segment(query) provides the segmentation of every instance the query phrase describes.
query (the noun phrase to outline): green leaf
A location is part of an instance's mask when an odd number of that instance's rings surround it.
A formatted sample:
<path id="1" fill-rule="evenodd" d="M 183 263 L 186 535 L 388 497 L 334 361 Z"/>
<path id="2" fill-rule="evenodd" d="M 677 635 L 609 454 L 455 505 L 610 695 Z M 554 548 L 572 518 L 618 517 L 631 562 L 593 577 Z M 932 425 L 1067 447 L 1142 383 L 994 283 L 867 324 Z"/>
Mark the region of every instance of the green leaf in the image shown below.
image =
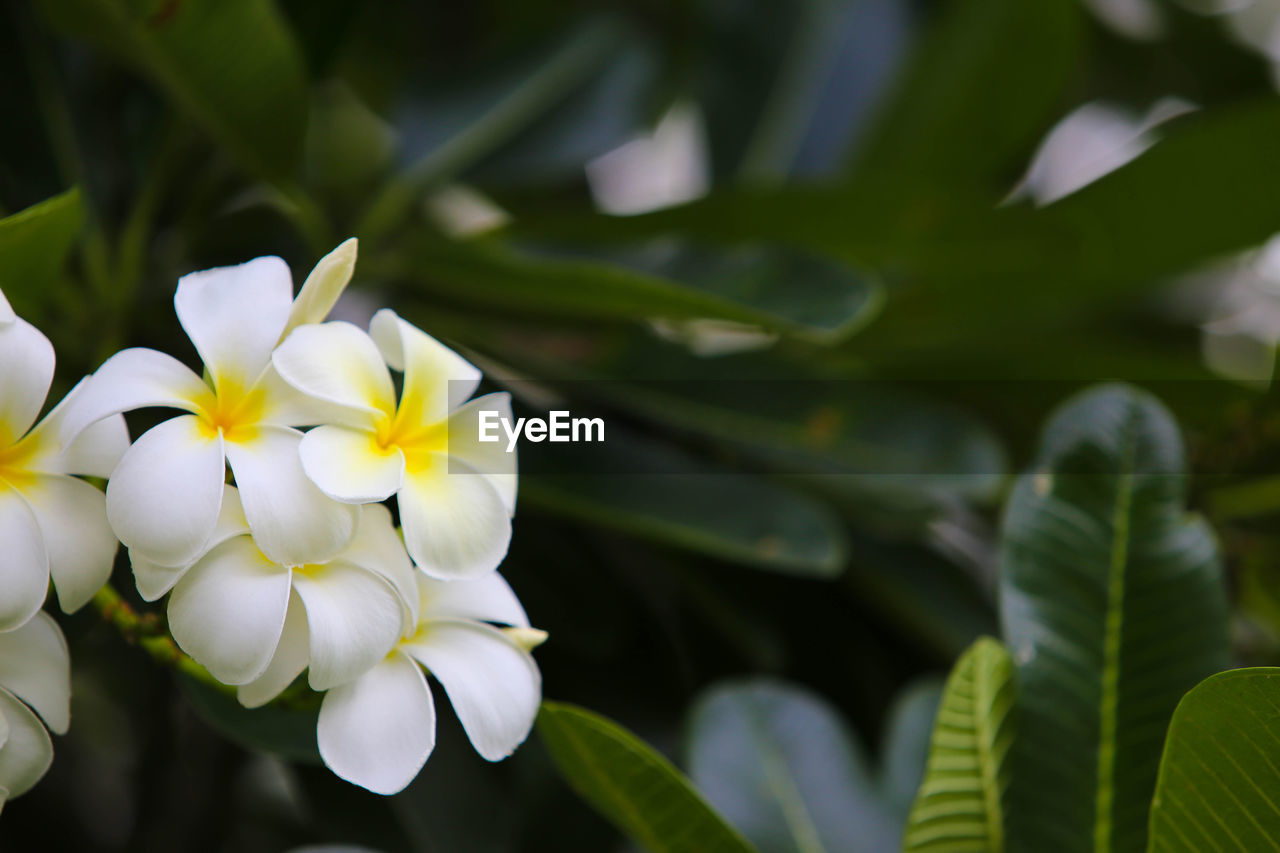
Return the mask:
<path id="1" fill-rule="evenodd" d="M 235 698 L 208 684 L 184 676 L 178 681 L 202 720 L 233 741 L 251 749 L 273 753 L 288 760 L 314 764 L 321 762 L 316 741 L 316 723 L 319 706 L 306 710 L 271 705 L 253 709 L 244 708 Z"/>
<path id="2" fill-rule="evenodd" d="M 904 826 L 925 774 L 932 732 L 944 692 L 944 685 L 940 679 L 925 677 L 907 686 L 895 698 L 888 714 L 888 725 L 881 754 L 881 773 L 880 786 L 886 804 Z"/>
<path id="3" fill-rule="evenodd" d="M 983 636 L 960 657 L 947 681 L 933 732 L 927 770 L 909 818 L 904 845 L 906 851 L 947 851 L 964 850 L 997 853 L 1005 849 L 1006 796 L 1010 773 L 1009 757 L 1016 723 L 1016 690 L 1014 664 L 1007 651 L 997 640 Z"/>
<path id="4" fill-rule="evenodd" d="M 712 465 L 661 443 L 626 434 L 618 426 L 611 426 L 607 442 L 564 452 L 578 467 L 561 474 L 527 474 L 521 478 L 521 499 L 539 508 L 716 558 L 786 573 L 821 578 L 835 577 L 844 570 L 847 548 L 839 519 L 820 501 L 762 478 Z"/>
<path id="5" fill-rule="evenodd" d="M 1021 714 L 1015 756 L 1009 831 L 1012 844 L 1039 851 L 1111 850 L 1119 853 L 1146 849 L 1146 814 L 1154 788 L 1165 725 L 1183 692 L 1228 662 L 1227 605 L 1217 545 L 1208 525 L 1185 511 L 1186 479 L 1181 438 L 1169 413 L 1152 396 L 1127 386 L 1111 385 L 1087 391 L 1063 406 L 1046 428 L 1034 467 L 1017 482 L 1005 514 L 1002 553 L 1001 605 L 1005 639 L 1018 666 Z"/>
<path id="6" fill-rule="evenodd" d="M 1077 3 L 1067 0 L 951 0 L 919 46 L 858 166 L 864 174 L 895 173 L 904 180 L 939 179 L 949 183 L 972 183 L 997 173 L 1026 149 L 1045 128 L 1075 72 L 1082 52 L 1082 15 Z"/>
<path id="7" fill-rule="evenodd" d="M 819 697 L 799 688 L 766 679 L 755 679 L 710 689 L 695 705 L 689 727 L 689 764 L 691 777 L 715 806 L 759 848 L 770 853 L 869 853 L 895 848 L 899 831 L 863 758 L 836 711 Z"/>
<path id="8" fill-rule="evenodd" d="M 156 0 L 39 0 L 46 17 L 64 33 L 85 38 L 143 73 L 186 115 L 204 127 L 251 172 L 273 178 L 292 175 L 298 162 L 307 112 L 308 96 L 303 59 L 294 39 L 271 0 L 184 0 L 166 3 Z"/>
<path id="9" fill-rule="evenodd" d="M 79 189 L 72 189 L 0 220 L 0 288 L 19 314 L 30 316 L 47 297 L 48 285 L 62 269 L 83 222 L 83 208 Z"/>
<path id="10" fill-rule="evenodd" d="M 757 325 L 822 343 L 842 339 L 871 318 L 879 301 L 879 286 L 859 273 L 819 256 L 778 247 L 757 246 L 711 251 L 685 247 L 675 254 L 672 246 L 654 246 L 620 256 L 621 263 L 520 252 L 492 244 L 416 239 L 401 274 L 416 290 L 508 312 L 578 320 L 642 321 L 648 319 L 716 319 Z"/>
<path id="11" fill-rule="evenodd" d="M 1275 761 L 1280 714 L 1280 668 L 1262 667 L 1233 670 L 1212 675 L 1193 689 L 1178 704 L 1168 732 L 1150 816 L 1150 853 L 1214 850 L 1262 851 L 1280 849 L 1280 810 L 1277 806 L 1277 794 L 1280 790 L 1280 768 Z"/>
<path id="12" fill-rule="evenodd" d="M 602 717 L 572 705 L 544 702 L 537 720 L 537 730 L 565 779 L 583 799 L 628 836 L 653 853 L 749 853 L 755 849 L 721 818 L 685 778 L 668 761 L 630 733 Z"/>

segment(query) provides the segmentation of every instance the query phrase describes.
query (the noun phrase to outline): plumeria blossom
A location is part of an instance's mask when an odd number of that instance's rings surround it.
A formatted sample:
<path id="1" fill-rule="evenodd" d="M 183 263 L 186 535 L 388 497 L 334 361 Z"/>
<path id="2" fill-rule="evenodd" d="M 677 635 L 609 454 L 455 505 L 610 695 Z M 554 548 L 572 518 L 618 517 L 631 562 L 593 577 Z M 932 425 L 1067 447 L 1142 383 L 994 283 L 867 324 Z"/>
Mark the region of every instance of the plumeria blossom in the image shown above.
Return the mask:
<path id="1" fill-rule="evenodd" d="M 108 519 L 118 538 L 135 553 L 156 564 L 175 567 L 189 564 L 208 549 L 223 502 L 226 465 L 234 475 L 247 521 L 259 548 L 274 562 L 298 566 L 327 559 L 343 548 L 355 533 L 357 511 L 327 498 L 304 474 L 296 451 L 303 434 L 292 427 L 328 421 L 330 414 L 280 381 L 271 368 L 271 352 L 293 328 L 323 320 L 350 278 L 356 257 L 355 240 L 349 240 L 319 262 L 294 301 L 291 273 L 282 259 L 267 256 L 236 266 L 193 273 L 180 279 L 174 301 L 177 316 L 203 361 L 209 382 L 169 355 L 143 348 L 126 349 L 107 360 L 86 384 L 65 417 L 61 434 L 68 439 L 106 416 L 143 407 L 173 407 L 190 413 L 165 421 L 143 434 L 127 451 L 109 480 L 106 499 Z"/>
<path id="2" fill-rule="evenodd" d="M 247 705 L 259 705 L 273 698 L 307 668 L 311 688 L 322 691 L 351 679 L 383 659 L 418 613 L 414 572 L 386 508 L 380 505 L 362 506 L 358 532 L 347 546 L 330 560 L 294 567 L 271 561 L 258 547 L 240 510 L 237 490 L 228 486 L 210 551 L 186 567 L 167 568 L 133 555 L 133 568 L 143 596 L 153 600 L 172 588 L 168 606 L 169 627 L 178 645 L 224 684 L 241 685 L 240 698 Z"/>
<path id="3" fill-rule="evenodd" d="M 387 308 L 374 315 L 368 335 L 352 324 L 336 322 L 298 327 L 273 354 L 273 365 L 285 382 L 312 398 L 350 413 L 308 432 L 300 444 L 302 469 L 329 498 L 352 504 L 380 501 L 395 495 L 408 552 L 418 566 L 430 576 L 446 579 L 473 577 L 494 570 L 508 551 L 516 494 L 516 455 L 499 443 L 479 442 L 479 411 L 490 410 L 511 421 L 509 394 L 491 394 L 466 402 L 480 381 L 480 370 Z M 403 386 L 398 402 L 389 366 L 404 373 Z"/>
<path id="4" fill-rule="evenodd" d="M 9 631 L 26 623 L 44 603 L 51 576 L 63 611 L 71 612 L 85 604 L 109 577 L 117 544 L 108 522 L 102 491 L 72 475 L 108 476 L 129 445 L 124 419 L 117 415 L 99 421 L 66 447 L 58 438 L 68 410 L 83 397 L 83 382 L 32 429 L 53 379 L 55 360 L 53 347 L 43 334 L 14 314 L 0 293 L 0 539 L 7 551 L 0 567 L 0 631 Z"/>
<path id="5" fill-rule="evenodd" d="M 70 719 L 70 688 L 69 655 L 64 637 L 53 619 L 41 611 L 18 629 L 0 634 L 0 805 L 30 789 L 46 772 L 52 760 L 52 745 L 47 729 L 59 734 L 66 733 Z"/>
<path id="6" fill-rule="evenodd" d="M 530 627 L 524 611 L 507 583 L 495 572 L 476 579 L 442 582 L 417 574 L 419 596 L 417 621 L 386 658 L 353 681 L 330 690 L 323 699 L 317 726 L 317 740 L 323 761 L 338 776 L 380 794 L 393 794 L 404 788 L 420 771 L 435 744 L 435 710 L 427 672 L 441 682 L 473 746 L 486 760 L 499 761 L 513 752 L 528 736 L 539 708 L 542 678 L 529 650 L 546 636 Z M 511 625 L 504 631 L 488 623 Z"/>

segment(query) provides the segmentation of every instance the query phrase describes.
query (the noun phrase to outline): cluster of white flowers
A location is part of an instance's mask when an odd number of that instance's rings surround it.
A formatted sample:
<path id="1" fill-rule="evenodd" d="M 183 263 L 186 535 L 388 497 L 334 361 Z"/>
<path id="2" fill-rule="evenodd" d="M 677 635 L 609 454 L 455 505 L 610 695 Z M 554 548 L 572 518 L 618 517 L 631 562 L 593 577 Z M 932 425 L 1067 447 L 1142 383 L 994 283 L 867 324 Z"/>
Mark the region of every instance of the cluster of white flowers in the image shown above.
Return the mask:
<path id="1" fill-rule="evenodd" d="M 0 568 L 0 643 L 19 640 L 36 625 L 58 632 L 47 616 L 33 623 L 51 575 L 64 610 L 83 606 L 108 579 L 117 539 L 127 547 L 139 593 L 148 602 L 168 595 L 168 625 L 177 644 L 251 708 L 272 700 L 305 670 L 310 688 L 324 692 L 316 734 L 322 758 L 337 775 L 381 794 L 397 792 L 417 775 L 435 744 L 435 712 L 426 674 L 441 682 L 477 752 L 491 761 L 507 756 L 528 736 L 541 698 L 540 673 L 529 651 L 546 636 L 530 627 L 519 601 L 495 570 L 507 552 L 516 492 L 516 457 L 499 444 L 478 441 L 478 411 L 510 414 L 509 396 L 496 393 L 467 402 L 481 379 L 478 369 L 388 309 L 375 315 L 368 333 L 349 323 L 324 321 L 355 269 L 356 243 L 351 239 L 320 261 L 295 298 L 289 268 L 275 256 L 187 275 L 178 282 L 176 313 L 204 364 L 204 379 L 168 354 L 131 348 L 111 357 L 28 435 L 53 373 L 53 349 L 40 333 L 13 315 L 0 330 L 0 449 L 0 515 L 12 559 Z M 6 648 L 0 648 L 0 684 L 35 708 L 55 732 L 66 728 L 66 647 L 60 644 L 63 683 L 58 706 L 8 680 Z M 166 406 L 184 411 L 129 442 L 121 412 Z M 0 749 L 0 785 L 13 794 L 29 776 L 9 779 L 6 746 Z M 71 473 L 108 477 L 105 496 Z M 12 696 L 0 689 L 0 709 L 9 717 Z M 394 497 L 402 533 L 384 502 Z M 398 400 L 391 368 L 404 375 Z"/>

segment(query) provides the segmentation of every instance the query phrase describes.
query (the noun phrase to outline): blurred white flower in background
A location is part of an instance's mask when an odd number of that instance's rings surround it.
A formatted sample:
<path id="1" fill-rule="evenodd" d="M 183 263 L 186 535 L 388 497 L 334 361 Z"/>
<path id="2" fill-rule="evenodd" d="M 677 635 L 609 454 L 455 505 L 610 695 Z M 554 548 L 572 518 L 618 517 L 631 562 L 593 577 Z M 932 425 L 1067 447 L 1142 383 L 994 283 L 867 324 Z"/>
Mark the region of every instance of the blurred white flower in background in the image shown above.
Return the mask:
<path id="1" fill-rule="evenodd" d="M 1194 110 L 1195 106 L 1179 98 L 1167 97 L 1159 100 L 1141 117 L 1121 107 L 1097 101 L 1079 107 L 1055 125 L 1040 145 L 1025 176 L 1009 197 L 1011 201 L 1029 197 L 1036 205 L 1046 205 L 1071 194 L 1135 159 L 1157 141 L 1156 128 L 1166 121 Z"/>
<path id="2" fill-rule="evenodd" d="M 292 427 L 325 421 L 331 416 L 290 389 L 271 371 L 271 353 L 289 329 L 323 320 L 350 278 L 357 250 L 350 240 L 321 261 L 294 301 L 290 270 L 280 258 L 264 257 L 240 265 L 193 273 L 181 278 L 174 298 L 177 315 L 206 365 L 208 383 L 172 356 L 142 348 L 128 349 L 108 359 L 88 381 L 63 421 L 62 436 L 70 439 L 102 417 L 147 406 L 175 407 L 191 413 L 165 421 L 143 434 L 127 451 L 111 477 L 107 491 L 107 510 L 113 530 L 124 544 L 153 562 L 174 566 L 186 564 L 205 551 L 218 517 L 228 463 L 235 476 L 248 522 L 258 544 L 272 560 L 295 566 L 331 557 L 349 541 L 355 530 L 356 511 L 326 498 L 304 475 L 296 450 L 303 435 Z"/>
<path id="3" fill-rule="evenodd" d="M 546 635 L 530 628 L 526 614 L 504 579 L 495 572 L 474 580 L 442 582 L 418 575 L 419 617 L 390 656 L 355 680 L 326 693 L 317 724 L 318 747 L 327 766 L 340 777 L 380 794 L 398 793 L 416 776 L 434 748 L 436 715 L 427 672 L 441 682 L 473 746 L 486 760 L 497 761 L 509 755 L 528 737 L 540 705 L 541 676 L 530 652 Z M 504 632 L 489 622 L 512 626 Z"/>
<path id="4" fill-rule="evenodd" d="M 1165 35 L 1167 26 L 1162 9 L 1152 0 L 1085 0 L 1085 5 L 1102 21 L 1119 34 L 1136 40 L 1149 41 L 1158 39 Z"/>
<path id="5" fill-rule="evenodd" d="M 706 194 L 710 185 L 709 157 L 702 117 L 697 107 L 690 103 L 678 103 L 672 106 L 650 133 L 643 134 L 596 158 L 586 165 L 586 173 L 591 194 L 597 205 L 604 212 L 617 215 L 632 215 L 648 212 L 694 200 Z"/>
<path id="6" fill-rule="evenodd" d="M 103 493 L 92 485 L 71 475 L 108 476 L 130 443 L 123 419 L 119 415 L 101 421 L 64 448 L 59 439 L 60 426 L 68 409 L 81 394 L 84 384 L 79 385 L 33 429 L 53 379 L 56 355 L 46 336 L 17 316 L 0 293 L 0 542 L 4 543 L 5 559 L 0 561 L 0 632 L 24 625 L 43 604 L 51 576 L 63 611 L 72 612 L 85 604 L 109 577 L 117 543 L 108 523 Z"/>
<path id="7" fill-rule="evenodd" d="M 65 638 L 54 620 L 41 611 L 18 629 L 0 634 L 0 806 L 30 789 L 46 772 L 52 760 L 53 748 L 47 729 L 59 734 L 66 733 L 70 720 L 70 664 Z"/>
<path id="8" fill-rule="evenodd" d="M 299 447 L 305 474 L 330 498 L 349 503 L 366 503 L 396 497 L 407 548 L 415 563 L 432 576 L 447 578 L 473 576 L 494 570 L 507 553 L 516 498 L 516 455 L 499 442 L 483 443 L 478 440 L 479 410 L 492 410 L 508 421 L 512 420 L 509 394 L 490 394 L 467 402 L 480 381 L 480 370 L 386 308 L 373 317 L 369 334 L 347 323 L 329 323 L 298 328 L 277 350 L 273 360 L 281 377 L 300 392 L 346 411 L 339 422 L 318 426 L 307 433 Z M 388 365 L 404 373 L 404 383 L 398 402 Z"/>

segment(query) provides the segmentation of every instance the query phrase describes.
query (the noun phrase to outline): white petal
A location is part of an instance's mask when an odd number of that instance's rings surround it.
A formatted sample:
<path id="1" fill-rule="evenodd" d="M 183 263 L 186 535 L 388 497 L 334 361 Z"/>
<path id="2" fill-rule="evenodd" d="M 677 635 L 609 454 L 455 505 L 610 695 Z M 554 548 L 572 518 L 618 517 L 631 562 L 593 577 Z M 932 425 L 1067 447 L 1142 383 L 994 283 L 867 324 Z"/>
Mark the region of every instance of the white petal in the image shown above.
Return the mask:
<path id="1" fill-rule="evenodd" d="M 350 238 L 342 243 L 318 262 L 307 278 L 293 303 L 284 336 L 298 326 L 323 322 L 345 289 L 353 274 L 357 258 L 358 243 L 356 238 Z"/>
<path id="2" fill-rule="evenodd" d="M 33 471 L 108 477 L 129 446 L 129 438 L 126 423 L 121 415 L 113 415 L 96 422 L 81 432 L 69 447 L 64 448 L 61 442 L 61 429 L 66 414 L 74 400 L 78 398 L 91 378 L 81 380 L 23 440 L 23 445 L 30 448 L 26 466 Z"/>
<path id="3" fill-rule="evenodd" d="M 309 683 L 314 690 L 326 690 L 353 679 L 385 657 L 400 638 L 403 623 L 402 606 L 393 587 L 379 576 L 343 562 L 331 563 L 294 570 L 293 586 L 305 604 L 310 640 Z"/>
<path id="4" fill-rule="evenodd" d="M 51 617 L 41 612 L 17 630 L 0 634 L 0 687 L 12 693 L 37 712 L 52 731 L 61 735 L 68 730 L 70 715 L 70 660 L 66 641 L 60 629 Z"/>
<path id="5" fill-rule="evenodd" d="M 89 483 L 69 476 L 40 474 L 21 490 L 40 525 L 47 552 L 50 572 L 63 612 L 70 613 L 85 605 L 110 578 L 118 541 L 108 522 L 104 494 Z"/>
<path id="6" fill-rule="evenodd" d="M 249 526 L 259 547 L 272 561 L 291 566 L 325 561 L 345 547 L 355 532 L 358 516 L 357 507 L 340 504 L 325 496 L 304 474 L 298 454 L 298 445 L 303 435 L 293 429 L 261 425 L 247 441 L 226 441 L 226 454 L 234 475 Z"/>
<path id="7" fill-rule="evenodd" d="M 290 571 L 267 560 L 254 545 L 251 537 L 241 536 L 224 543 L 197 562 L 174 588 L 169 600 L 168 613 L 171 631 L 179 646 L 223 683 L 236 685 L 250 683 L 265 671 L 279 642 L 285 618 L 290 589 Z"/>
<path id="8" fill-rule="evenodd" d="M 106 502 L 108 520 L 120 541 L 149 560 L 168 566 L 188 565 L 204 551 L 218 519 L 225 480 L 225 462 L 222 435 L 208 431 L 194 415 L 183 415 L 159 424 L 139 437 L 124 455 L 108 483 Z"/>
<path id="9" fill-rule="evenodd" d="M 11 323 L 0 325 L 0 448 L 13 444 L 32 426 L 43 405 L 54 373 L 55 359 L 53 347 L 47 338 L 33 326 L 20 318 L 16 318 Z"/>
<path id="10" fill-rule="evenodd" d="M 4 559 L 0 561 L 0 588 L 4 591 L 0 598 L 0 631 L 10 631 L 23 625 L 41 608 L 46 596 L 49 577 L 47 550 L 35 514 L 20 494 L 0 481 L 0 540 L 4 549 Z"/>
<path id="11" fill-rule="evenodd" d="M 5 790 L 9 798 L 17 797 L 35 785 L 46 772 L 52 761 L 53 754 L 52 743 L 44 726 L 33 712 L 7 691 L 0 689 L 0 712 L 8 724 L 9 734 L 0 750 L 0 788 Z"/>
<path id="12" fill-rule="evenodd" d="M 479 437 L 479 412 L 493 411 L 508 422 L 514 424 L 510 394 L 501 392 L 477 397 L 451 414 L 448 421 L 448 455 L 467 464 L 488 478 L 498 491 L 509 514 L 514 514 L 517 488 L 517 450 L 513 447 L 508 453 L 506 436 L 501 434 L 497 442 L 480 442 Z"/>
<path id="13" fill-rule="evenodd" d="M 243 390 L 253 383 L 265 367 L 285 325 L 292 305 L 292 280 L 288 266 L 278 257 L 266 256 L 235 266 L 218 268 L 192 273 L 179 280 L 174 302 L 178 318 L 197 349 L 217 389 L 229 382 Z"/>
<path id="14" fill-rule="evenodd" d="M 336 405 L 302 393 L 284 380 L 273 365 L 269 365 L 259 378 L 257 387 L 261 388 L 263 408 L 259 418 L 260 423 L 282 426 L 303 426 L 321 424 L 342 424 L 358 427 L 368 427 L 370 419 L 366 411 Z"/>
<path id="15" fill-rule="evenodd" d="M 211 408 L 215 401 L 211 390 L 199 376 L 173 357 L 150 349 L 134 348 L 122 351 L 113 356 L 79 386 L 75 398 L 62 416 L 59 434 L 61 446 L 67 446 L 88 426 L 111 415 L 144 407 L 172 407 L 194 412 Z"/>
<path id="16" fill-rule="evenodd" d="M 494 628 L 474 622 L 445 620 L 426 624 L 414 640 L 403 643 L 401 648 L 424 665 L 443 685 L 474 747 L 487 760 L 496 761 L 508 756 L 528 735 L 536 717 L 541 697 L 541 676 L 533 658 Z"/>
<path id="17" fill-rule="evenodd" d="M 455 460 L 451 462 L 441 454 L 434 454 L 429 469 L 408 474 L 398 497 L 399 512 L 408 552 L 421 569 L 431 576 L 447 580 L 474 577 L 495 569 L 507 553 L 511 534 L 511 522 L 501 498 L 490 481 L 478 473 L 465 473 L 467 466 Z"/>
<path id="18" fill-rule="evenodd" d="M 190 563 L 179 566 L 164 566 L 148 559 L 138 552 L 130 551 L 130 560 L 139 594 L 146 601 L 155 601 L 167 593 L 182 577 L 190 567 Z M 248 534 L 249 530 L 237 489 L 227 484 L 224 488 L 222 503 L 214 530 L 205 546 L 205 550 L 210 550 L 233 537 Z"/>
<path id="19" fill-rule="evenodd" d="M 321 400 L 367 413 L 372 424 L 378 416 L 389 418 L 395 413 L 395 393 L 390 374 L 373 340 L 356 326 L 345 322 L 332 322 L 319 325 L 309 325 L 295 329 L 273 354 L 271 362 L 284 380 L 303 393 Z"/>
<path id="20" fill-rule="evenodd" d="M 320 426 L 311 430 L 303 437 L 300 447 L 300 457 L 303 468 L 310 480 L 329 497 L 347 503 L 366 503 L 384 500 L 397 492 L 403 483 L 406 459 L 398 446 L 380 447 L 374 432 L 338 426 Z"/>
<path id="21" fill-rule="evenodd" d="M 399 792 L 417 775 L 432 751 L 435 741 L 435 712 L 430 690 L 418 665 L 401 654 L 394 654 L 352 682 L 329 691 L 323 700 L 317 724 L 317 741 L 323 761 L 339 777 L 377 793 L 387 795 Z"/>
<path id="22" fill-rule="evenodd" d="M 0 324 L 10 324 L 16 319 L 16 315 L 4 295 L 0 290 Z"/>
<path id="23" fill-rule="evenodd" d="M 370 324 L 370 332 L 390 367 L 404 372 L 404 385 L 399 406 L 399 416 L 411 423 L 430 424 L 438 423 L 470 397 L 481 379 L 481 372 L 460 356 L 421 330 L 402 319 L 389 309 L 383 309 L 376 314 Z"/>
<path id="24" fill-rule="evenodd" d="M 496 571 L 477 578 L 445 582 L 418 575 L 421 620 L 428 621 L 435 619 L 458 619 L 494 622 L 520 627 L 529 627 L 529 621 L 523 608 L 508 584 Z"/>
<path id="25" fill-rule="evenodd" d="M 239 701 L 246 707 L 258 707 L 272 700 L 288 687 L 307 666 L 309 658 L 309 636 L 304 605 L 295 591 L 291 592 L 284 624 L 280 639 L 267 668 L 257 679 L 238 687 L 237 694 Z"/>
<path id="26" fill-rule="evenodd" d="M 417 624 L 419 595 L 417 581 L 421 574 L 414 569 L 401 538 L 394 526 L 389 510 L 383 504 L 367 504 L 361 507 L 360 522 L 355 537 L 341 555 L 342 560 L 377 574 L 389 582 L 396 590 L 405 609 L 406 629 L 410 629 Z"/>

